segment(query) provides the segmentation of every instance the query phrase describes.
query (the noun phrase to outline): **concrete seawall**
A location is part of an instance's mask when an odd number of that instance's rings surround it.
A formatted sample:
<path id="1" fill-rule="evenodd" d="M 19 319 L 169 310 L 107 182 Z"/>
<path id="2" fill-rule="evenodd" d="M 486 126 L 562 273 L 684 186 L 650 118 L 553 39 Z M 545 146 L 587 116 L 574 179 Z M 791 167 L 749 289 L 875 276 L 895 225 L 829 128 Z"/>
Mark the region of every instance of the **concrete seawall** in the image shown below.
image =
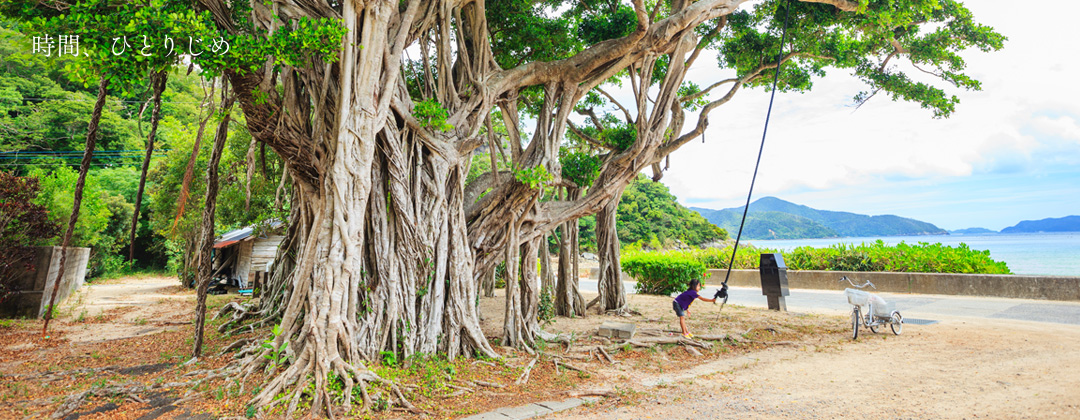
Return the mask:
<path id="1" fill-rule="evenodd" d="M 794 271 L 788 270 L 787 276 L 790 289 L 843 290 L 847 284 L 837 281 L 845 275 L 857 284 L 869 280 L 877 287 L 876 291 L 901 293 L 997 297 L 1069 301 L 1080 301 L 1080 277 L 1013 275 L 955 274 L 892 272 L 858 272 L 806 270 Z M 754 287 L 760 288 L 760 278 L 758 270 L 733 270 L 728 284 L 733 286 Z M 706 285 L 715 286 L 723 281 L 726 270 L 710 270 Z M 589 269 L 589 278 L 595 278 L 599 275 L 597 269 Z M 623 272 L 623 281 L 633 280 Z"/>

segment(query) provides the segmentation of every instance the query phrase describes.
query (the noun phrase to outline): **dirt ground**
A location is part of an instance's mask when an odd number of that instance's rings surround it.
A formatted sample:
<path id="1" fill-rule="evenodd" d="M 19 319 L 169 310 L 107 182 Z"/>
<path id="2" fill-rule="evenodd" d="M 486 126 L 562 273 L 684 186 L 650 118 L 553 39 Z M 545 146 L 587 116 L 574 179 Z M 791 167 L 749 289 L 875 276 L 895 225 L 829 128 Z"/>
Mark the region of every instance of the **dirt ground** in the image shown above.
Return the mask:
<path id="1" fill-rule="evenodd" d="M 902 336 L 870 334 L 839 346 L 771 348 L 761 352 L 701 365 L 659 383 L 654 398 L 635 406 L 593 408 L 558 418 L 581 419 L 718 418 L 763 419 L 799 418 L 808 419 L 861 418 L 890 419 L 1080 419 L 1080 332 L 1073 326 L 1012 321 L 955 319 L 928 326 L 907 325 Z M 638 384 L 655 383 L 655 378 L 636 378 Z"/>
<path id="2" fill-rule="evenodd" d="M 496 347 L 504 358 L 492 361 L 419 362 L 408 368 L 373 365 L 375 371 L 400 383 L 421 414 L 408 414 L 395 410 L 357 414 L 363 418 L 458 418 L 507 406 L 569 398 L 572 392 L 608 392 L 611 396 L 591 405 L 548 417 L 580 419 L 717 418 L 1033 418 L 1080 419 L 1080 332 L 1075 326 L 980 319 L 946 319 L 937 325 L 906 325 L 903 335 L 866 333 L 852 343 L 846 317 L 776 312 L 730 305 L 722 309 L 701 301 L 691 308 L 690 329 L 697 335 L 721 339 L 699 345 L 657 344 L 644 348 L 595 338 L 596 327 L 606 319 L 636 323 L 640 340 L 675 339 L 678 323 L 670 309 L 670 298 L 630 295 L 630 306 L 642 315 L 629 317 L 601 316 L 557 320 L 543 329 L 570 338 L 570 349 L 562 342 L 540 343 L 544 356 L 538 359 L 526 384 L 515 383 L 535 356 L 505 347 Z M 47 340 L 40 337 L 40 323 L 32 320 L 0 320 L 0 418 L 41 418 L 50 415 L 71 392 L 122 384 L 151 384 L 178 380 L 187 371 L 223 367 L 232 360 L 229 354 L 207 358 L 194 366 L 181 366 L 190 352 L 193 293 L 178 288 L 174 278 L 119 279 L 92 286 L 69 301 Z M 193 388 L 147 393 L 140 398 L 106 397 L 89 399 L 70 418 L 212 418 L 244 415 L 247 398 L 223 379 Z M 482 327 L 490 340 L 500 337 L 504 299 L 481 299 Z M 216 333 L 220 320 L 208 328 L 208 354 L 213 355 L 237 338 L 264 338 L 264 329 L 231 337 Z M 232 295 L 210 297 L 211 309 L 240 298 Z M 432 366 L 452 374 L 438 374 L 448 380 L 432 380 Z M 608 349 L 615 363 L 606 362 L 597 347 Z"/>

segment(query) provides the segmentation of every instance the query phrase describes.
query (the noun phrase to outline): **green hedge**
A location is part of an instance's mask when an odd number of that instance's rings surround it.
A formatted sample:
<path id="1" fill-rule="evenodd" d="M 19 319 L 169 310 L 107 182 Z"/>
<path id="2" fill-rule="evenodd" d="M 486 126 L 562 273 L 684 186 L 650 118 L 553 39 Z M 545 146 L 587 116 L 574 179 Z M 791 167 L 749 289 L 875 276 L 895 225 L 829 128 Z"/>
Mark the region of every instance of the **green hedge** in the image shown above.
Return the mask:
<path id="1" fill-rule="evenodd" d="M 1013 274 L 1005 263 L 991 259 L 989 251 L 972 249 L 963 243 L 956 247 L 929 243 L 886 245 L 882 240 L 867 244 L 836 244 L 825 248 L 799 247 L 789 252 L 781 252 L 789 270 L 869 271 L 890 272 L 962 273 L 976 274 Z M 713 248 L 666 252 L 662 254 L 695 260 L 711 269 L 726 269 L 732 251 L 731 247 L 720 249 Z M 774 253 L 778 250 L 748 246 L 739 248 L 734 265 L 734 269 L 757 269 L 761 253 Z M 639 252 L 628 252 L 624 255 L 635 255 Z"/>
<path id="2" fill-rule="evenodd" d="M 637 252 L 621 255 L 621 264 L 622 270 L 637 280 L 636 287 L 637 293 L 646 294 L 665 295 L 685 291 L 691 279 L 701 279 L 706 275 L 706 265 L 691 257 L 675 252 Z"/>

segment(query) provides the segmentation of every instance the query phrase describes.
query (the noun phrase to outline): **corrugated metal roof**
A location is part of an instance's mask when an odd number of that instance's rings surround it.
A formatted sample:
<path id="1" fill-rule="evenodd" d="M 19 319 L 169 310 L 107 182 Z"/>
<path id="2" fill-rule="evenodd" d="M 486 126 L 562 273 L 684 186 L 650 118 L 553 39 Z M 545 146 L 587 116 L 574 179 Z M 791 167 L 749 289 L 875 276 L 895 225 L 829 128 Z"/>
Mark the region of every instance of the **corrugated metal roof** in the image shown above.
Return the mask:
<path id="1" fill-rule="evenodd" d="M 225 233 L 216 239 L 213 248 L 224 248 L 247 239 L 252 236 L 255 230 L 255 226 L 253 225 Z M 273 230 L 280 227 L 284 224 L 278 220 L 269 221 L 269 228 Z"/>
<path id="2" fill-rule="evenodd" d="M 237 240 L 233 240 L 229 241 L 220 241 L 216 242 L 213 246 L 213 248 L 224 248 L 239 242 L 241 242 Z"/>

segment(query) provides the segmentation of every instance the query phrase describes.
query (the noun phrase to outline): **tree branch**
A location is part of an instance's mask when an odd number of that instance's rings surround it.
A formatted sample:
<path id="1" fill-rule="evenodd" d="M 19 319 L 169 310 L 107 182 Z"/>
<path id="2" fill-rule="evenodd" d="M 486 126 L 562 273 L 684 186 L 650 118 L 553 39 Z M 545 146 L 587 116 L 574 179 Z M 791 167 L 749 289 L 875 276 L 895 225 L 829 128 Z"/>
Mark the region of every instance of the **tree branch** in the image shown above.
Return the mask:
<path id="1" fill-rule="evenodd" d="M 587 142 L 593 146 L 606 149 L 611 149 L 603 144 L 602 143 L 585 133 L 576 126 L 572 121 L 567 121 L 568 127 L 573 133 Z"/>
<path id="2" fill-rule="evenodd" d="M 634 119 L 628 109 L 624 107 L 621 103 L 614 99 L 611 95 L 601 88 L 598 87 L 595 89 L 608 98 L 610 102 L 617 106 L 623 113 L 625 117 L 627 124 L 633 124 Z"/>
<path id="3" fill-rule="evenodd" d="M 706 95 L 715 88 L 727 83 L 737 82 L 741 80 L 737 78 L 729 78 L 717 82 L 704 89 L 697 93 L 689 95 L 679 98 L 679 102 L 686 102 L 694 100 Z"/>
<path id="4" fill-rule="evenodd" d="M 603 41 L 593 45 L 569 58 L 548 62 L 534 62 L 496 73 L 489 78 L 486 84 L 490 91 L 496 94 L 516 90 L 521 87 L 539 85 L 554 81 L 562 82 L 567 81 L 578 82 L 604 64 L 641 51 L 657 51 L 668 46 L 671 41 L 680 38 L 688 28 L 692 28 L 710 19 L 730 13 L 747 0 L 703 0 L 689 5 L 685 8 L 660 21 L 654 23 L 644 30 L 640 27 L 648 16 L 640 16 L 646 12 L 635 4 L 635 11 L 639 16 L 639 28 L 625 37 Z M 570 75 L 581 75 L 575 79 L 567 77 Z M 638 42 L 647 38 L 649 42 Z"/>
<path id="5" fill-rule="evenodd" d="M 708 45 L 711 38 L 717 35 L 721 29 L 725 27 L 728 19 L 727 16 L 722 16 L 716 26 L 700 39 L 698 44 L 691 55 L 691 57 L 685 61 L 685 67 L 688 68 L 694 63 L 700 54 Z"/>
<path id="6" fill-rule="evenodd" d="M 858 10 L 859 6 L 859 2 L 852 0 L 801 0 L 799 1 L 810 3 L 819 3 L 832 5 L 843 11 L 854 12 Z"/>

